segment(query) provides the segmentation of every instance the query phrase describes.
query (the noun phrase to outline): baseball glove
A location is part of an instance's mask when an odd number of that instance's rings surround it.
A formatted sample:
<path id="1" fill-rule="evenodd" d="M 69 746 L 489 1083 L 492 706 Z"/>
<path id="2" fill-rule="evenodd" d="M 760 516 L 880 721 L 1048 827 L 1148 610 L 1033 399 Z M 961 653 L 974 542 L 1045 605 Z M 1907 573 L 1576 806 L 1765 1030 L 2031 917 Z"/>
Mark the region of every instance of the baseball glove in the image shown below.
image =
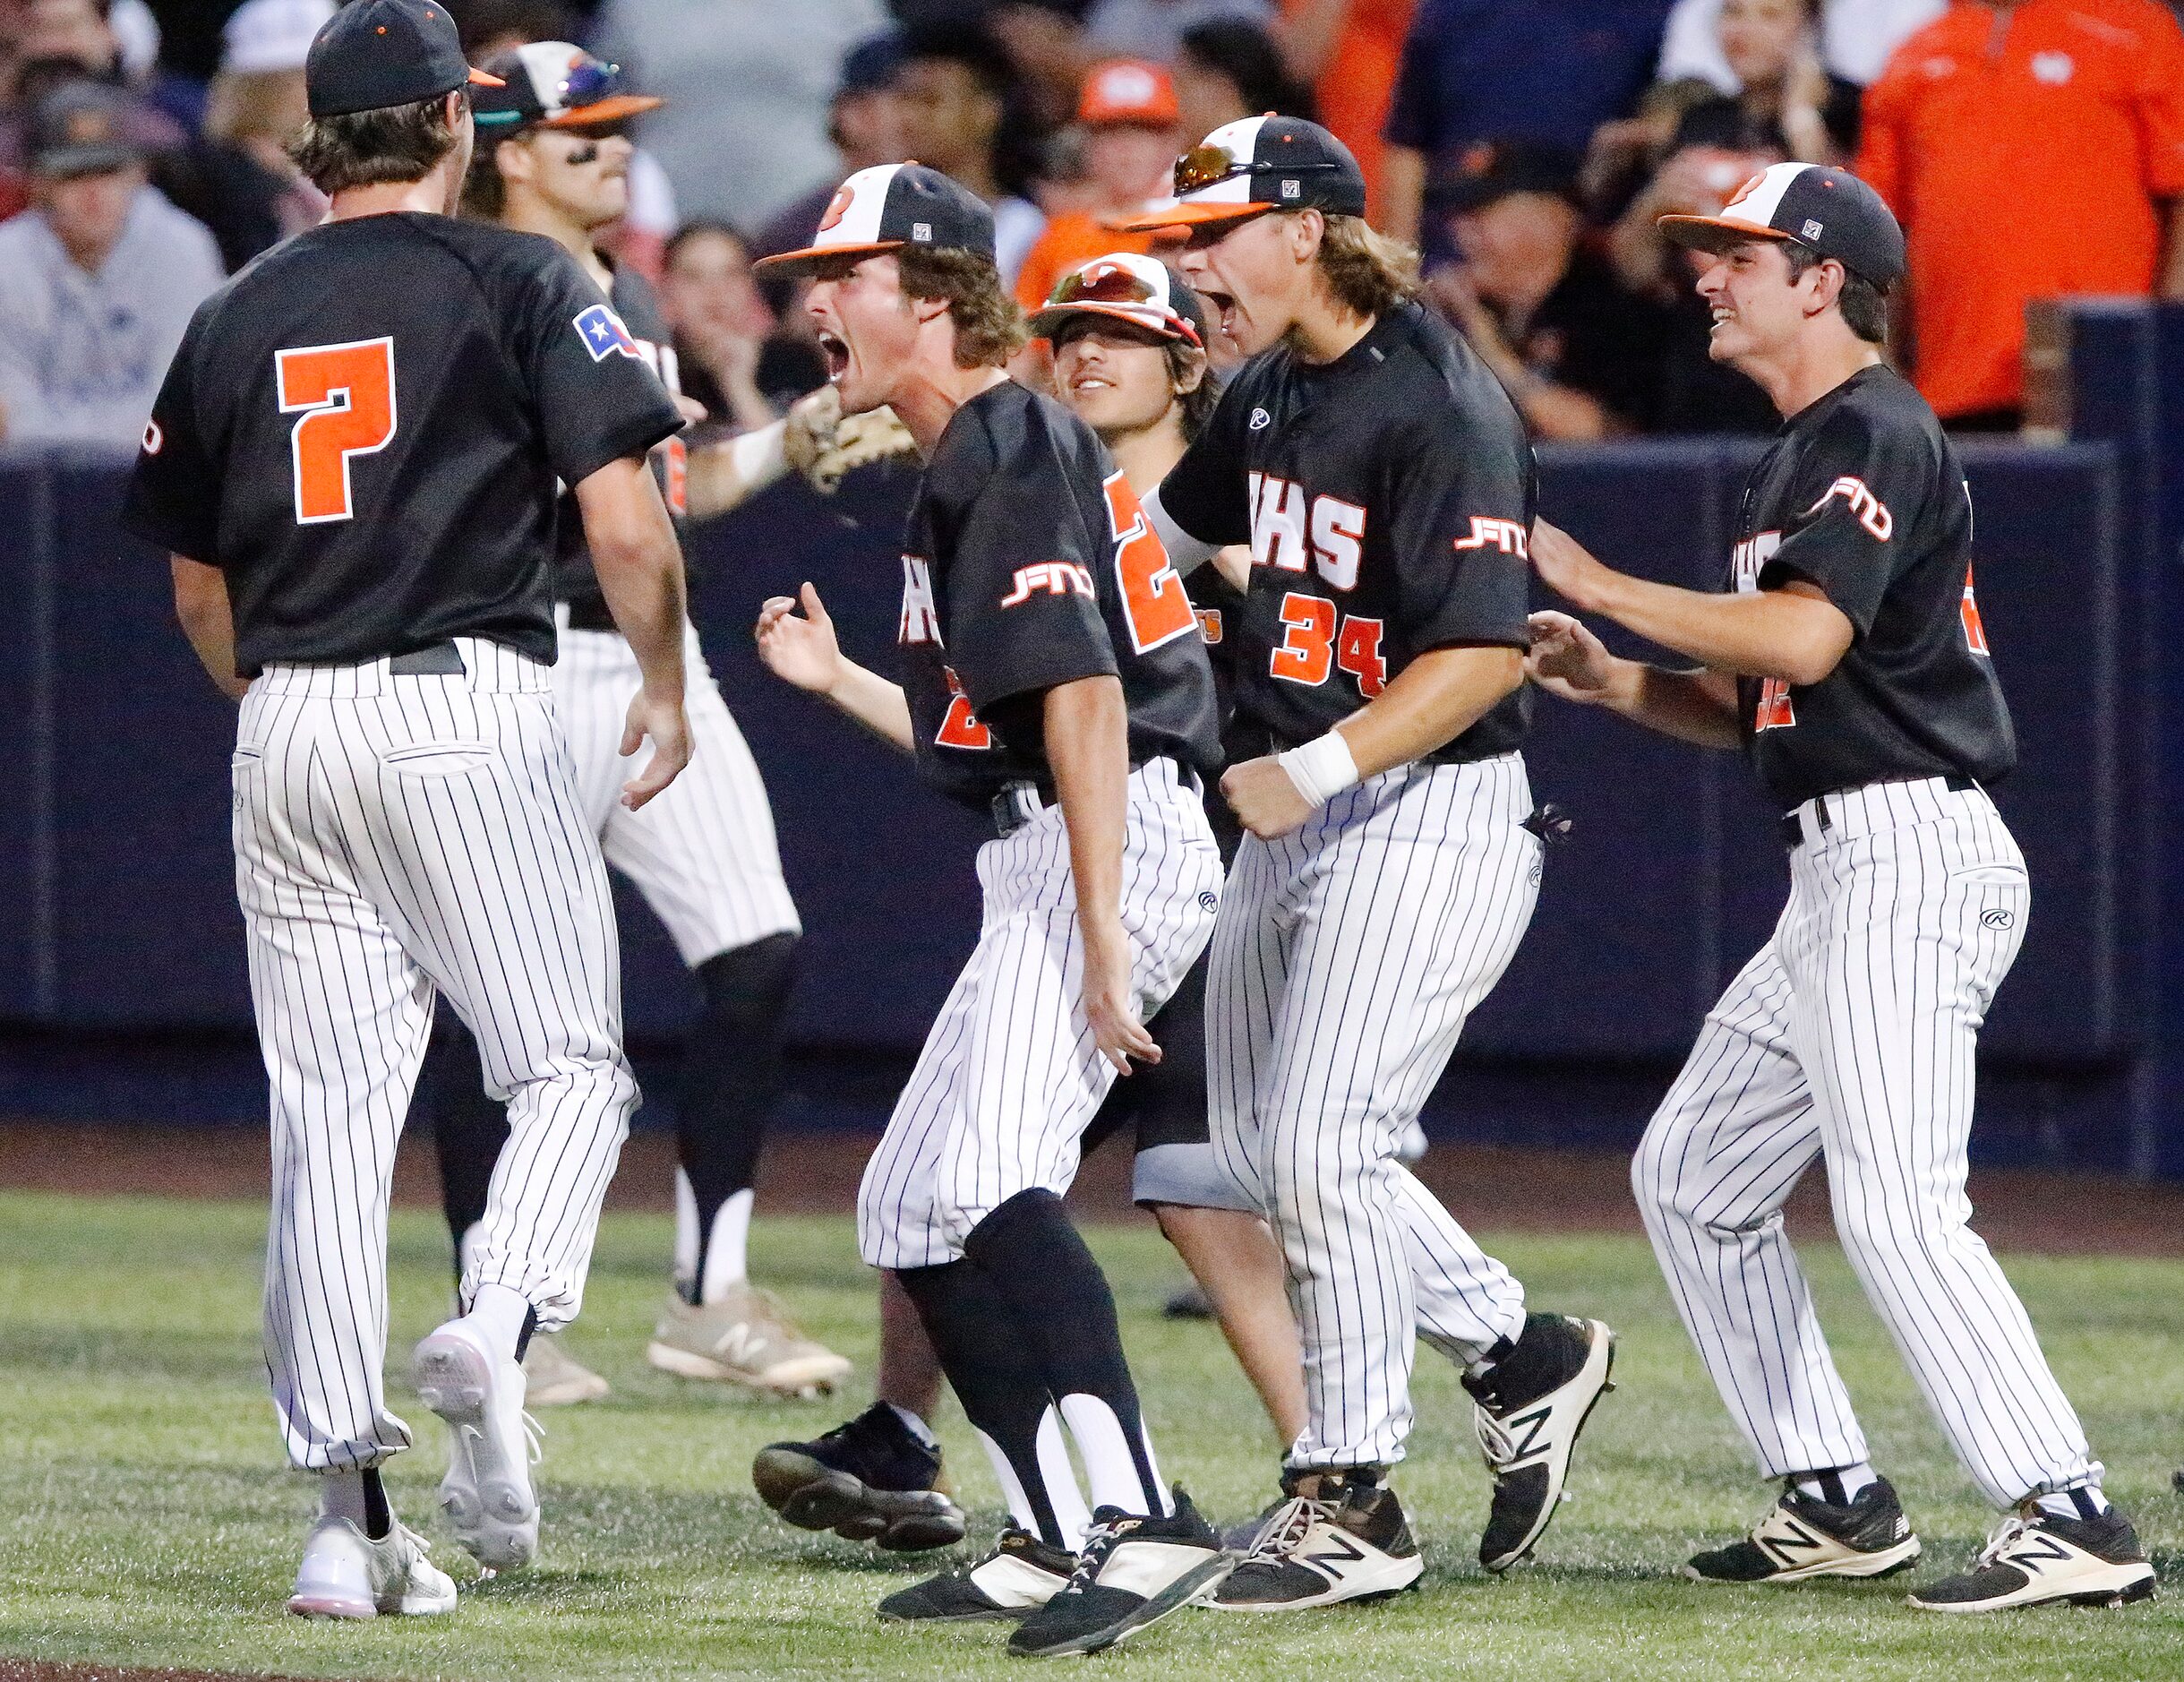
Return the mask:
<path id="1" fill-rule="evenodd" d="M 799 399 L 787 413 L 783 448 L 788 465 L 821 494 L 833 494 L 851 469 L 889 457 L 914 452 L 912 437 L 886 408 L 844 417 L 841 413 L 839 393 L 830 384 Z"/>

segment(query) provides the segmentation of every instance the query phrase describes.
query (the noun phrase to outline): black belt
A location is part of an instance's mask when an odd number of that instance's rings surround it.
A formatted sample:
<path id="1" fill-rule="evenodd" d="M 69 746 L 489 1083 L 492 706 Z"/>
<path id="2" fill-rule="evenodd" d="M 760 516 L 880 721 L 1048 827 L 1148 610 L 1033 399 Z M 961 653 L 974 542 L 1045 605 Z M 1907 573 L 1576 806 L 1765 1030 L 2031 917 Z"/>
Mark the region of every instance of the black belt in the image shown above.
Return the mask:
<path id="1" fill-rule="evenodd" d="M 1803 836 L 1796 808 L 1782 814 L 1778 820 L 1780 836 L 1785 847 L 1793 851 L 1803 842 Z M 1949 792 L 1972 792 L 1980 788 L 1977 780 L 1958 772 L 1941 776 Z M 1834 827 L 1827 804 L 1829 795 L 1823 794 L 1812 800 L 1818 827 L 1824 832 Z M 1925 781 L 1927 777 L 1879 778 L 1879 783 L 1894 782 Z M 1832 791 L 1837 794 L 1851 791 Z"/>
<path id="2" fill-rule="evenodd" d="M 1016 780 L 1004 785 L 992 799 L 989 809 L 998 837 L 1006 837 L 1023 827 L 1058 799 L 1050 777 Z M 1180 784 L 1203 795 L 1203 785 L 1194 767 L 1179 755 L 1153 755 L 1153 760 L 1131 763 L 1133 773 L 1151 762 L 1164 759 L 1175 767 Z"/>
<path id="3" fill-rule="evenodd" d="M 391 657 L 388 665 L 390 675 L 464 675 L 467 669 L 457 644 L 449 639 Z"/>
<path id="4" fill-rule="evenodd" d="M 569 628 L 572 630 L 602 632 L 618 632 L 619 629 L 604 601 L 572 601 L 567 603 Z"/>

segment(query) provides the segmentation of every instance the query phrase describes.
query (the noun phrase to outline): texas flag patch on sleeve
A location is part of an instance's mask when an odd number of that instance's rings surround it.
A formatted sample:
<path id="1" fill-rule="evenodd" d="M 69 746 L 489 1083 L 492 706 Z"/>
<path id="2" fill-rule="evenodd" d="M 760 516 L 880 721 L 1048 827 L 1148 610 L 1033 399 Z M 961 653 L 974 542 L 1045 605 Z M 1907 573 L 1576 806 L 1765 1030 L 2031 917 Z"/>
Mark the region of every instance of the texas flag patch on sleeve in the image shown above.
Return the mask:
<path id="1" fill-rule="evenodd" d="M 602 304 L 590 306 L 574 318 L 574 324 L 593 360 L 602 362 L 608 355 L 618 353 L 636 359 L 640 355 L 636 343 L 621 320 L 608 305 Z"/>

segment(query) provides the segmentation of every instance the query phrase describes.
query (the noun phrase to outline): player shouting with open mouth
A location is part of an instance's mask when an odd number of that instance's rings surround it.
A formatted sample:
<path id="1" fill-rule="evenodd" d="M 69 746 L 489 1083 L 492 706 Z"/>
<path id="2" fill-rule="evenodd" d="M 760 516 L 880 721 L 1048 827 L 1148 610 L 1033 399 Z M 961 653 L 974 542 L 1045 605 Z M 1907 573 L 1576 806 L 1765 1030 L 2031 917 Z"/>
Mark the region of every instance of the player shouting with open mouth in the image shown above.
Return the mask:
<path id="1" fill-rule="evenodd" d="M 2151 1597 L 2155 1576 L 2128 1520 L 2106 1501 L 2083 1427 L 2044 1360 L 2022 1304 L 1968 1220 L 1966 1187 L 1977 1030 L 2021 943 L 2030 890 L 2020 851 L 1983 787 L 2015 765 L 2015 739 L 1972 594 L 1970 495 L 1960 464 L 1927 403 L 1882 361 L 1886 289 L 1904 273 L 1904 235 L 1875 191 L 1843 171 L 1785 162 L 1752 178 L 1718 218 L 1665 217 L 1668 236 L 1714 256 L 1698 285 L 1713 314 L 1709 353 L 1757 380 L 1786 421 L 1746 486 L 1726 591 L 1699 593 L 1614 573 L 1553 527 L 1537 532 L 1533 557 L 1544 580 L 1581 610 L 1599 613 L 1697 665 L 1672 671 L 1615 657 L 1568 614 L 1537 614 L 1530 670 L 1551 691 L 1700 745 L 1743 750 L 1782 812 L 1792 890 L 1774 935 L 1730 984 L 1647 1130 L 1632 1170 L 1637 1198 L 1679 1308 L 1725 1400 L 1782 1497 L 1747 1538 L 1695 1557 L 1686 1572 L 1705 1582 L 1751 1583 L 1886 1575 L 1917 1560 L 1921 1547 L 1888 1480 L 1877 1475 L 1781 1220 L 1784 1201 L 1823 1155 L 1844 1249 L 1955 1448 L 1990 1499 L 2012 1508 L 1972 1566 L 1912 1596 L 1924 1609 L 1971 1612 L 2060 1600 L 2102 1604 Z"/>
<path id="2" fill-rule="evenodd" d="M 1210 935 L 1221 871 L 1199 794 L 1198 769 L 1218 764 L 1212 684 L 1192 605 L 1123 476 L 1084 423 L 1003 373 L 1024 330 L 994 264 L 992 216 L 982 204 L 937 171 L 907 164 L 861 170 L 844 185 L 810 248 L 773 261 L 814 273 L 809 304 L 845 413 L 889 405 L 915 438 L 927 466 L 909 521 L 899 635 L 905 680 L 900 687 L 842 657 L 816 591 L 767 603 L 757 632 L 766 663 L 915 757 L 928 783 L 991 817 L 998 834 L 979 854 L 984 914 L 980 942 L 944 1006 L 866 1173 L 858 1208 L 863 1257 L 899 1277 L 968 1416 L 988 1446 L 1015 1522 L 989 1561 L 889 1598 L 882 1616 L 918 1620 L 1023 1613 L 1011 1651 L 1039 1655 L 1098 1651 L 1192 1600 L 1229 1568 L 1214 1532 L 1159 1479 L 1106 1281 L 1062 1207 L 1084 1129 L 1118 1070 L 1161 1056 L 1143 1023 L 1178 987 Z M 1050 1563 L 1080 1507 L 1063 1434 L 1074 1440 L 1092 1489 L 1092 1524 L 1066 1575 Z"/>
<path id="3" fill-rule="evenodd" d="M 1176 204 L 1133 225 L 1189 229 L 1179 266 L 1249 362 L 1147 510 L 1181 566 L 1231 542 L 1252 544 L 1251 588 L 1233 619 L 1238 735 L 1255 732 L 1259 756 L 1232 766 L 1221 786 L 1247 830 L 1214 934 L 1207 1022 L 1212 1137 L 1230 1171 L 1260 1198 L 1283 1244 L 1303 1333 L 1309 1420 L 1282 1470 L 1284 1497 L 1214 1603 L 1237 1609 L 1284 1609 L 1388 1593 L 1416 1583 L 1423 1565 L 1385 1471 L 1404 1454 L 1415 1328 L 1463 1367 L 1496 1493 L 1480 1557 L 1495 1571 L 1525 1556 L 1553 1516 L 1579 1429 L 1607 1384 L 1613 1338 L 1601 1323 L 1527 1312 L 1521 1287 L 1403 1167 L 1397 1152 L 1473 1009 L 1506 968 L 1531 917 L 1541 865 L 1520 743 L 1533 462 L 1511 402 L 1459 339 L 1413 301 L 1415 258 L 1366 227 L 1363 176 L 1347 149 L 1315 124 L 1272 116 L 1225 124 L 1178 164 Z"/>

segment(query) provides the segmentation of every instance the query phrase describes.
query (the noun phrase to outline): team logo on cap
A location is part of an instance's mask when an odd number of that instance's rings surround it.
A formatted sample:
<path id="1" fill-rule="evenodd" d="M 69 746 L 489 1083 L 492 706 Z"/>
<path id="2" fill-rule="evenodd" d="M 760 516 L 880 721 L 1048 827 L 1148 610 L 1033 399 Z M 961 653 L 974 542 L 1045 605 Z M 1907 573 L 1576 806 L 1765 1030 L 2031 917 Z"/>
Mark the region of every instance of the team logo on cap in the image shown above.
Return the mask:
<path id="1" fill-rule="evenodd" d="M 854 199 L 854 182 L 845 182 L 835 193 L 826 211 L 818 224 L 818 231 L 824 232 L 831 229 L 840 223 Z"/>

